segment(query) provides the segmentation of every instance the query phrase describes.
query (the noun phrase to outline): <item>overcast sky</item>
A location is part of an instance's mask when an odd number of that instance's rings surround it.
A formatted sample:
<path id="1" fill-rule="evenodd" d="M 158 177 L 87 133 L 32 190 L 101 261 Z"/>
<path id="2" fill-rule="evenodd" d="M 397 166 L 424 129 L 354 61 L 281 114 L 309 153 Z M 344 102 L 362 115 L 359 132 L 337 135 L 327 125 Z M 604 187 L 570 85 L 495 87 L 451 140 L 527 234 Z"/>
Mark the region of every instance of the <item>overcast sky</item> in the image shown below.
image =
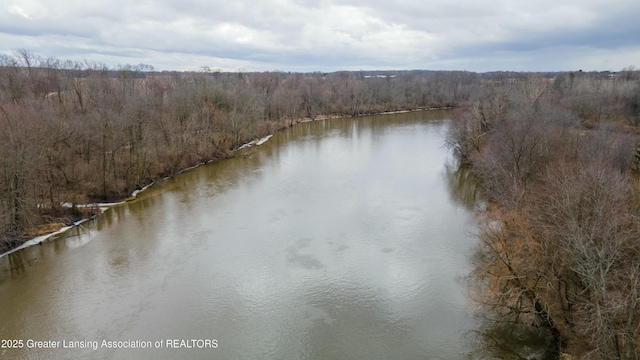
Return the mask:
<path id="1" fill-rule="evenodd" d="M 60 1 L 0 0 L 0 53 L 11 55 L 14 50 L 24 48 L 42 57 L 103 62 L 110 66 L 121 64 L 150 64 L 157 70 L 196 70 L 204 66 L 229 71 L 241 68 L 247 71 L 318 71 L 390 69 L 417 69 L 487 71 L 502 70 L 516 71 L 617 70 L 631 66 L 640 67 L 640 0 L 287 0 L 64 0 Z"/>

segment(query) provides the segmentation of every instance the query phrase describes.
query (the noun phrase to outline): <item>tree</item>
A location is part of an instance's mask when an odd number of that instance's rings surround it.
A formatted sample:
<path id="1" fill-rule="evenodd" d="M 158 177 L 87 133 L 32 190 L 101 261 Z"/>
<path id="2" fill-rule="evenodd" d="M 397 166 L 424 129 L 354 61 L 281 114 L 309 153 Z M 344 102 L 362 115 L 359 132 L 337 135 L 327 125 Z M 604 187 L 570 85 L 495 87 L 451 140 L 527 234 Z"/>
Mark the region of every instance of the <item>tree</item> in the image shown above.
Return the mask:
<path id="1" fill-rule="evenodd" d="M 15 104 L 20 103 L 25 96 L 27 88 L 28 77 L 21 67 L 18 61 L 14 58 L 3 55 L 0 55 L 0 90 L 3 94 L 3 97 L 8 99 Z"/>
<path id="2" fill-rule="evenodd" d="M 638 339 L 639 320 L 635 317 L 638 299 L 638 272 L 640 268 L 640 261 L 635 255 L 639 250 L 638 214 L 633 214 L 632 189 L 628 180 L 623 174 L 602 162 L 593 162 L 582 166 L 558 166 L 550 168 L 544 179 L 545 190 L 537 207 L 536 225 L 547 238 L 546 243 L 553 244 L 569 271 L 567 282 L 572 281 L 579 286 L 570 297 L 577 315 L 574 331 L 590 340 L 588 346 L 604 358 L 631 359 L 640 354 L 636 352 L 635 343 Z"/>
<path id="3" fill-rule="evenodd" d="M 310 77 L 306 77 L 301 85 L 301 89 L 298 90 L 302 105 L 300 106 L 304 109 L 306 116 L 314 121 L 323 109 L 323 101 L 321 93 L 320 83 L 316 78 Z"/>
<path id="4" fill-rule="evenodd" d="M 33 135 L 37 133 L 33 127 L 33 119 L 36 115 L 17 105 L 4 106 L 0 116 L 0 171 L 0 202 L 3 208 L 4 226 L 3 232 L 8 235 L 13 242 L 32 221 L 32 215 L 36 207 L 33 191 L 37 182 L 33 172 L 41 166 L 37 143 L 31 142 L 37 139 Z"/>
<path id="5" fill-rule="evenodd" d="M 640 126 L 640 81 L 638 81 L 634 87 L 633 91 L 628 95 L 625 105 L 625 109 L 629 116 L 632 121 L 632 124 L 636 126 Z"/>

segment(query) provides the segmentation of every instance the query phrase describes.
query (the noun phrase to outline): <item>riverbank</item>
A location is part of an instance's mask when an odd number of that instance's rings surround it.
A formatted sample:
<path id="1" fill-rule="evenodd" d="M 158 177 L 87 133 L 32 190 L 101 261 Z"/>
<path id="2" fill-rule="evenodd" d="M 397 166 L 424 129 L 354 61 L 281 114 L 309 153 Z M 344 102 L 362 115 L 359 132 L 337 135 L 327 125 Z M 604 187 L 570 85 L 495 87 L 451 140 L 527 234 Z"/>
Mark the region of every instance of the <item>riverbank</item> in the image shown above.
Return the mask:
<path id="1" fill-rule="evenodd" d="M 250 141 L 231 151 L 229 156 L 223 158 L 207 161 L 179 170 L 173 175 L 162 178 L 133 191 L 130 196 L 117 201 L 97 203 L 81 204 L 62 203 L 61 206 L 65 208 L 72 208 L 93 210 L 90 217 L 76 220 L 69 224 L 51 223 L 47 223 L 44 228 L 55 226 L 53 230 L 31 238 L 26 238 L 25 241 L 16 246 L 11 248 L 0 254 L 0 258 L 4 256 L 20 250 L 30 246 L 43 244 L 43 242 L 55 240 L 60 235 L 76 227 L 94 219 L 110 208 L 123 205 L 137 200 L 138 196 L 143 192 L 159 183 L 170 179 L 204 165 L 234 157 L 242 151 L 255 146 L 260 146 L 269 140 L 274 134 L 267 135 Z M 301 118 L 293 122 L 284 120 L 284 123 L 289 125 L 283 125 L 278 128 L 276 132 L 284 130 L 289 128 L 295 124 L 344 118 L 356 118 L 339 115 L 322 115 L 314 119 L 308 118 Z M 358 116 L 389 115 L 412 112 L 426 111 L 449 110 L 454 108 L 449 106 L 447 107 L 438 107 L 410 109 L 369 114 L 362 114 Z M 43 232 L 40 230 L 33 230 L 37 233 Z"/>
<path id="2" fill-rule="evenodd" d="M 94 219 L 109 209 L 116 206 L 120 206 L 137 200 L 140 194 L 159 183 L 173 178 L 202 166 L 218 161 L 223 161 L 231 157 L 203 162 L 178 171 L 175 175 L 162 178 L 151 183 L 139 189 L 134 190 L 129 197 L 119 201 L 112 202 L 81 204 L 62 203 L 61 207 L 66 208 L 89 209 L 97 212 L 89 217 L 75 221 L 71 224 L 49 223 L 44 225 L 43 229 L 55 227 L 54 231 L 48 232 L 26 240 L 16 247 L 10 249 L 0 254 L 0 258 L 30 246 L 36 245 L 40 245 L 44 242 L 54 239 L 58 235 L 60 235 L 76 227 Z M 247 143 L 232 152 L 234 152 L 251 147 L 262 145 L 272 137 L 272 133 L 266 136 Z M 41 232 L 41 230 L 36 230 L 36 232 Z"/>
<path id="3" fill-rule="evenodd" d="M 640 356 L 638 332 L 637 298 L 626 295 L 640 292 L 639 274 L 640 202 L 640 185 L 638 147 L 640 135 L 625 111 L 619 104 L 611 102 L 607 119 L 584 112 L 584 108 L 571 107 L 570 95 L 558 89 L 542 91 L 535 97 L 519 96 L 519 89 L 526 84 L 500 84 L 488 96 L 466 106 L 453 117 L 447 140 L 450 147 L 469 165 L 491 203 L 491 209 L 478 236 L 479 246 L 473 277 L 478 286 L 474 296 L 497 323 L 517 323 L 545 331 L 556 353 L 571 354 L 578 359 L 591 353 L 595 358 L 631 359 Z M 598 106 L 610 105 L 601 100 Z"/>

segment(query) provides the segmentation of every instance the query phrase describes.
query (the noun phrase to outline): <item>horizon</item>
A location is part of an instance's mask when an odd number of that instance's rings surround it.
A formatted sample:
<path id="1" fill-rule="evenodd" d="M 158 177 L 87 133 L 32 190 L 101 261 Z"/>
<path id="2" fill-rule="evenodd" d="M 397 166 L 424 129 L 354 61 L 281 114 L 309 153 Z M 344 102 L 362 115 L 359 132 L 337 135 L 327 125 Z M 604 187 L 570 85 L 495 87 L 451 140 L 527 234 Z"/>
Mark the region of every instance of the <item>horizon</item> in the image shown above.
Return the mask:
<path id="1" fill-rule="evenodd" d="M 225 70 L 202 67 L 198 69 L 175 70 L 169 69 L 157 69 L 151 64 L 145 64 L 141 63 L 135 64 L 128 63 L 122 64 L 121 63 L 112 65 L 93 61 L 86 59 L 79 61 L 75 60 L 40 56 L 40 55 L 26 49 L 19 49 L 27 51 L 31 57 L 31 61 L 43 61 L 37 65 L 31 65 L 32 68 L 47 68 L 52 64 L 47 61 L 58 61 L 62 63 L 70 61 L 74 64 L 86 65 L 79 70 L 98 69 L 103 69 L 110 72 L 123 71 L 136 71 L 146 73 L 189 73 L 232 74 L 272 73 L 295 74 L 320 74 L 324 75 L 335 74 L 344 72 L 351 73 L 387 73 L 390 75 L 380 74 L 376 76 L 395 76 L 396 73 L 431 72 L 435 73 L 440 72 L 455 72 L 476 74 L 480 75 L 495 74 L 507 74 L 511 73 L 523 75 L 528 74 L 564 74 L 568 73 L 601 74 L 606 73 L 611 74 L 615 74 L 626 71 L 636 72 L 640 71 L 640 69 L 632 65 L 618 70 L 591 70 L 587 71 L 580 69 L 539 71 L 513 70 L 502 70 L 476 71 L 456 69 L 437 70 L 433 69 L 365 69 L 349 70 L 343 69 L 327 71 L 319 71 L 315 70 L 307 71 L 265 70 L 261 70 L 249 71 L 245 69 Z M 0 53 L 0 57 L 3 56 L 12 57 L 18 62 L 13 65 L 19 67 L 27 67 L 18 52 L 18 50 L 14 50 L 12 54 L 4 54 Z M 71 68 L 60 67 L 64 70 L 75 70 Z M 0 64 L 0 67 L 11 65 L 4 65 Z"/>

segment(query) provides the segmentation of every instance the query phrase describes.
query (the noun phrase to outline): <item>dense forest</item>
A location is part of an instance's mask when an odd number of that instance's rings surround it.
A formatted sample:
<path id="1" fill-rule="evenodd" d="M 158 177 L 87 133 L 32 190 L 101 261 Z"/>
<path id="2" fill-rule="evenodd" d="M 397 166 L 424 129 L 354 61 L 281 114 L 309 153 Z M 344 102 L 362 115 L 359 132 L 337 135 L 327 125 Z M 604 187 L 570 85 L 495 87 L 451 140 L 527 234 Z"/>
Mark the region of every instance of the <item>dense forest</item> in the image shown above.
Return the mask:
<path id="1" fill-rule="evenodd" d="M 23 49 L 10 56 L 0 54 L 0 252 L 16 246 L 27 238 L 88 216 L 95 210 L 80 205 L 126 199 L 135 190 L 199 164 L 226 158 L 242 145 L 300 121 L 333 116 L 354 116 L 400 110 L 456 107 L 446 142 L 460 158 L 460 166 L 475 175 L 490 204 L 482 219 L 479 248 L 474 275 L 477 287 L 473 297 L 495 313 L 494 321 L 519 323 L 545 329 L 559 351 L 587 358 L 635 359 L 639 357 L 640 245 L 640 74 L 630 69 L 617 73 L 568 72 L 543 74 L 400 71 L 313 73 L 224 73 L 203 68 L 200 72 L 158 72 L 148 65 L 109 67 L 103 64 L 41 58 Z"/>
<path id="2" fill-rule="evenodd" d="M 638 359 L 640 354 L 640 183 L 638 173 L 640 162 L 640 79 L 637 72 L 625 71 L 612 76 L 571 72 L 551 78 L 533 76 L 515 81 L 495 81 L 473 91 L 468 102 L 457 109 L 447 141 L 478 180 L 491 205 L 483 216 L 479 250 L 474 274 L 477 286 L 474 298 L 490 309 L 497 323 L 519 323 L 545 329 L 559 352 L 588 359 Z"/>

